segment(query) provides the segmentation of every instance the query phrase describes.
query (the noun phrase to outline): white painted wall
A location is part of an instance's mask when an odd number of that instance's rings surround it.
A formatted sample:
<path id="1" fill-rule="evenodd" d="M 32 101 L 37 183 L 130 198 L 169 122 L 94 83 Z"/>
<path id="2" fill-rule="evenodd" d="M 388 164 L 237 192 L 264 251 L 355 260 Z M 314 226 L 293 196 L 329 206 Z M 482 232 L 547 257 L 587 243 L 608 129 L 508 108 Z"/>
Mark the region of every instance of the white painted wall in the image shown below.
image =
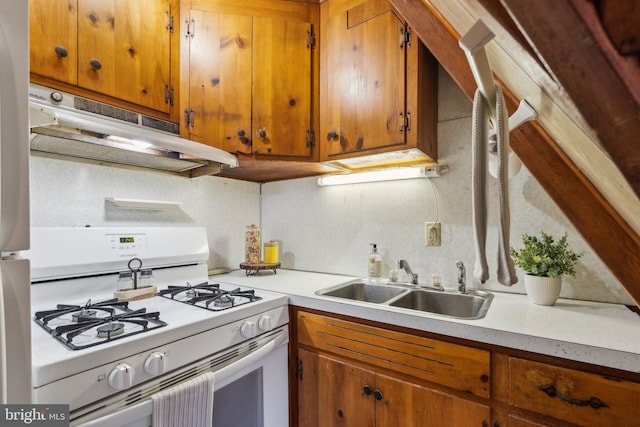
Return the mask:
<path id="1" fill-rule="evenodd" d="M 455 262 L 458 258 L 466 264 L 469 287 L 524 293 L 521 271 L 519 283 L 508 289 L 496 282 L 497 216 L 495 186 L 491 187 L 490 217 L 487 252 L 492 276 L 483 286 L 471 279 L 475 255 L 473 244 L 470 178 L 471 164 L 471 104 L 444 71 L 440 70 L 438 135 L 440 160 L 450 166 L 450 172 L 440 178 L 430 180 L 413 180 L 328 187 L 317 187 L 315 177 L 264 184 L 262 190 L 262 223 L 264 240 L 281 240 L 281 260 L 285 268 L 366 276 L 369 243 L 376 242 L 383 256 L 383 272 L 386 276 L 401 258 L 408 260 L 414 272 L 419 274 L 421 282 L 430 282 L 432 273 L 441 273 L 444 282 L 455 282 Z M 561 296 L 579 299 L 631 303 L 631 299 L 532 176 L 524 168 L 511 182 L 511 242 L 518 248 L 522 232 L 537 233 L 541 230 L 558 237 L 567 231 L 570 245 L 576 250 L 585 252 L 578 265 L 576 278 L 566 278 Z M 437 196 L 443 234 L 441 247 L 424 247 L 424 222 L 436 220 L 435 201 L 431 183 Z"/>
<path id="2" fill-rule="evenodd" d="M 244 231 L 246 225 L 261 222 L 263 240 L 281 240 L 281 260 L 285 268 L 365 276 L 370 242 L 376 242 L 382 252 L 385 276 L 401 257 L 407 260 L 423 282 L 429 281 L 432 273 L 440 272 L 444 281 L 455 282 L 455 260 L 462 259 L 467 267 L 468 285 L 492 290 L 524 292 L 522 283 L 507 289 L 495 281 L 497 229 L 497 211 L 491 208 L 488 252 L 492 278 L 483 287 L 471 280 L 474 255 L 471 224 L 470 161 L 471 105 L 445 72 L 441 71 L 439 87 L 439 153 L 442 161 L 450 165 L 450 172 L 439 179 L 406 181 L 317 188 L 315 178 L 310 178 L 269 183 L 262 186 L 262 197 L 259 184 L 214 177 L 204 177 L 191 180 L 168 175 L 31 156 L 31 226 L 111 226 L 128 225 L 151 226 L 203 226 L 207 228 L 211 252 L 209 267 L 237 267 L 244 259 Z M 562 296 L 579 299 L 627 303 L 633 302 L 556 206 L 524 168 L 511 182 L 512 243 L 517 246 L 522 232 L 537 233 L 540 229 L 559 237 L 566 230 L 572 247 L 585 253 L 578 266 L 578 277 L 566 279 Z M 180 209 L 165 212 L 118 209 L 103 199 L 109 196 L 184 202 Z M 424 222 L 436 220 L 435 204 L 431 182 L 437 195 L 443 234 L 442 247 L 424 247 Z M 491 191 L 493 208 L 496 200 L 494 187 Z"/>
<path id="3" fill-rule="evenodd" d="M 259 185 L 248 182 L 208 176 L 191 180 L 176 176 L 159 173 L 101 166 L 71 161 L 31 156 L 31 226 L 69 227 L 89 225 L 94 226 L 203 226 L 207 229 L 210 249 L 209 268 L 228 266 L 236 268 L 244 259 L 244 230 L 246 225 L 259 222 Z M 105 201 L 105 197 L 115 197 L 182 202 L 182 207 L 168 211 L 133 210 L 116 208 L 112 203 Z"/>

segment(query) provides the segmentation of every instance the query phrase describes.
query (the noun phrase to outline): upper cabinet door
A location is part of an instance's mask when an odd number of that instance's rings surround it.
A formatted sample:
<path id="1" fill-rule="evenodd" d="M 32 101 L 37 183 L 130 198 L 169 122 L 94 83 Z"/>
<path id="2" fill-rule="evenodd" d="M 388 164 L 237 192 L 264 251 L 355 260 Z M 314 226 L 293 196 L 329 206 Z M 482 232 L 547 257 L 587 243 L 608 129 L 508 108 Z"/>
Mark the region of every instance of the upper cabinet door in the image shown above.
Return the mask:
<path id="1" fill-rule="evenodd" d="M 30 49 L 30 69 L 31 73 L 75 85 L 77 81 L 77 0 L 29 0 Z"/>
<path id="2" fill-rule="evenodd" d="M 325 96 L 321 96 L 321 127 L 328 160 L 335 155 L 354 153 L 366 154 L 373 149 L 404 145 L 406 59 L 402 36 L 405 32 L 405 25 L 396 15 L 387 1 L 372 0 L 338 12 L 330 11 L 326 27 L 326 46 L 322 47 L 326 61 L 324 69 L 326 82 Z M 326 10 L 332 6 L 329 0 Z"/>
<path id="3" fill-rule="evenodd" d="M 190 13 L 189 30 L 189 84 L 188 89 L 191 118 L 189 122 L 189 138 L 217 147 L 233 153 L 251 153 L 252 130 L 251 125 L 252 55 L 252 16 L 246 16 L 196 10 L 192 9 Z"/>
<path id="4" fill-rule="evenodd" d="M 170 82 L 170 44 L 171 40 L 170 19 L 170 0 L 78 0 L 78 86 L 159 111 L 169 113 L 171 105 L 166 95 Z"/>
<path id="5" fill-rule="evenodd" d="M 310 156 L 310 149 L 307 139 L 311 128 L 311 39 L 312 29 L 310 23 L 269 17 L 254 17 L 253 88 L 253 153 L 264 154 L 299 156 Z"/>

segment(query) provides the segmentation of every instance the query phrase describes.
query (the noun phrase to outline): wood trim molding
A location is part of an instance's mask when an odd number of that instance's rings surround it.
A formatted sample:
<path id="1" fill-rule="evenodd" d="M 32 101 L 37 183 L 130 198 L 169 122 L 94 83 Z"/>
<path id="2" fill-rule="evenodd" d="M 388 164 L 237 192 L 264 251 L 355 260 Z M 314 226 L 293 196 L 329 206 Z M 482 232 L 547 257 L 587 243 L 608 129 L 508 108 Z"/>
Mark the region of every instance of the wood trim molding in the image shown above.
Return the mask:
<path id="1" fill-rule="evenodd" d="M 640 238 L 575 164 L 541 126 L 535 123 L 528 123 L 511 134 L 511 147 L 531 173 L 564 213 L 624 287 L 636 303 L 640 303 L 640 283 L 637 279 L 640 275 Z M 468 97 L 472 98 L 476 88 L 475 82 L 463 51 L 457 46 L 460 36 L 439 12 L 426 0 L 390 0 L 394 6 L 443 67 Z M 503 85 L 509 111 L 515 111 L 516 100 L 511 91 Z"/>

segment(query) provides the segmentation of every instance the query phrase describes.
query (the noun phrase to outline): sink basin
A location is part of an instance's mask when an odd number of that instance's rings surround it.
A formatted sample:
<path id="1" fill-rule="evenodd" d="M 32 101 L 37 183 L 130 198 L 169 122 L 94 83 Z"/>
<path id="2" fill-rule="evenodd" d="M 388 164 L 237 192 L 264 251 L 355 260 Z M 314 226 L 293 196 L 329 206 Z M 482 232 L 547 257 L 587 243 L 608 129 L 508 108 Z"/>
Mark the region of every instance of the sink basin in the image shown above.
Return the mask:
<path id="1" fill-rule="evenodd" d="M 487 292 L 471 290 L 464 294 L 452 292 L 446 292 L 412 287 L 370 283 L 362 280 L 352 281 L 317 291 L 316 295 L 345 299 L 360 302 L 364 302 L 377 305 L 381 308 L 388 307 L 393 307 L 457 318 L 473 320 L 485 317 L 494 296 Z"/>
<path id="2" fill-rule="evenodd" d="M 441 292 L 416 289 L 388 302 L 388 305 L 396 307 L 438 314 L 453 317 L 467 319 L 477 319 L 485 316 L 491 302 L 493 295 L 489 293 L 480 291 L 468 291 L 466 294 Z"/>
<path id="3" fill-rule="evenodd" d="M 347 283 L 338 285 L 333 287 L 316 292 L 317 295 L 334 297 L 374 303 L 383 303 L 408 291 L 404 288 L 377 284 L 368 283 L 360 281 L 353 281 Z"/>

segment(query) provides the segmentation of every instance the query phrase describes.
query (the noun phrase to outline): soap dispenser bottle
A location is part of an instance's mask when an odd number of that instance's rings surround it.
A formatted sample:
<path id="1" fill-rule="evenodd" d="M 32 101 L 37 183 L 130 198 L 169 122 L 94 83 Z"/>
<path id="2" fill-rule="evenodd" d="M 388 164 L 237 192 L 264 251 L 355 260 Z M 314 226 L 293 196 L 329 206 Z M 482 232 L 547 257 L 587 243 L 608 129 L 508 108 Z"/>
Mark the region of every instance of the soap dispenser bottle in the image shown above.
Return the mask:
<path id="1" fill-rule="evenodd" d="M 368 262 L 368 277 L 371 279 L 379 279 L 382 275 L 382 262 L 381 257 L 377 250 L 377 245 L 374 243 L 372 243 L 372 251 L 369 255 Z"/>

